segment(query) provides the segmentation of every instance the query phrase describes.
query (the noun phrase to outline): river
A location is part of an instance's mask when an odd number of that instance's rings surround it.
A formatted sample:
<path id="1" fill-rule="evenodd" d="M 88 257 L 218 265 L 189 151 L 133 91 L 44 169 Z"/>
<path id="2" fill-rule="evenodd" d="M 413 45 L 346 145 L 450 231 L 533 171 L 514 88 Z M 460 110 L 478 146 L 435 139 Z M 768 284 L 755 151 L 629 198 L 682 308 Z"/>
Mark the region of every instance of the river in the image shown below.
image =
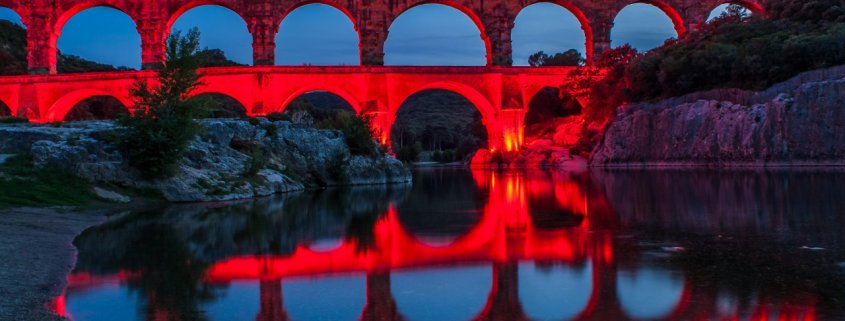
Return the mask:
<path id="1" fill-rule="evenodd" d="M 68 287 L 51 305 L 56 313 L 75 320 L 434 320 L 845 320 L 845 172 L 822 170 L 629 170 L 572 172 L 552 170 L 501 171 L 446 169 L 417 169 L 413 185 L 373 186 L 289 194 L 272 198 L 220 204 L 170 206 L 166 209 L 117 215 L 81 234 L 74 242 L 79 251 L 77 266 L 68 277 Z"/>

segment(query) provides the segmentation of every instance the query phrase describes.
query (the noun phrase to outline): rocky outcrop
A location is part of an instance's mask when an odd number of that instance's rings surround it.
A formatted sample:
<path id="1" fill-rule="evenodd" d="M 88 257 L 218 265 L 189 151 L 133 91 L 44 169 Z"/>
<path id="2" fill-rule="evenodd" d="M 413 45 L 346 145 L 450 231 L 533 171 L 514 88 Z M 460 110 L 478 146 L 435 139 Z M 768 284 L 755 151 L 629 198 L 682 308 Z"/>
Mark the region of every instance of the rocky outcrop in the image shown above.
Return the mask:
<path id="1" fill-rule="evenodd" d="M 825 79 L 788 86 L 781 84 L 768 91 L 754 95 L 769 99 L 755 103 L 737 103 L 712 99 L 704 99 L 682 103 L 672 100 L 650 104 L 639 104 L 623 107 L 606 130 L 604 137 L 591 156 L 591 165 L 596 166 L 687 165 L 713 165 L 724 166 L 747 165 L 794 165 L 845 164 L 845 76 L 840 72 L 835 72 Z"/>
<path id="2" fill-rule="evenodd" d="M 373 157 L 352 156 L 341 132 L 328 130 L 320 130 L 293 125 L 288 122 L 272 122 L 263 119 L 253 123 L 243 120 L 203 120 L 204 132 L 190 144 L 186 157 L 179 163 L 177 173 L 171 178 L 154 181 L 145 181 L 137 170 L 130 167 L 114 143 L 117 128 L 110 122 L 89 122 L 69 123 L 63 127 L 40 126 L 13 126 L 0 128 L 0 154 L 29 153 L 37 166 L 56 166 L 67 169 L 88 180 L 126 187 L 157 190 L 168 200 L 178 202 L 212 201 L 251 198 L 304 189 L 308 186 L 323 186 L 399 183 L 410 182 L 410 173 L 400 162 L 389 156 Z"/>

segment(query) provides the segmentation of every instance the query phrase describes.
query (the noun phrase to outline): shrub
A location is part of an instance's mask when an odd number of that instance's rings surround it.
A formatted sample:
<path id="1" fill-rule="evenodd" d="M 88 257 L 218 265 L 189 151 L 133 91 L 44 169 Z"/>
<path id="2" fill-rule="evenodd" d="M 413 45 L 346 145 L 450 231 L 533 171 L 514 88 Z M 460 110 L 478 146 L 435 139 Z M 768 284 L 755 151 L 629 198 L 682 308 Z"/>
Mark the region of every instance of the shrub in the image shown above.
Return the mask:
<path id="1" fill-rule="evenodd" d="M 396 158 L 401 161 L 405 163 L 412 163 L 418 161 L 420 155 L 422 151 L 422 146 L 420 142 L 416 142 L 415 144 L 411 145 L 406 145 L 397 147 L 396 154 Z"/>
<path id="2" fill-rule="evenodd" d="M 167 48 L 166 61 L 158 74 L 158 86 L 151 88 L 143 79 L 137 82 L 131 92 L 136 101 L 135 113 L 119 119 L 119 123 L 125 127 L 118 140 L 118 144 L 132 166 L 140 170 L 144 177 L 150 179 L 164 178 L 173 174 L 179 161 L 183 158 L 189 144 L 201 130 L 201 126 L 194 121 L 195 116 L 202 114 L 204 107 L 200 100 L 189 100 L 188 95 L 200 85 L 200 76 L 197 71 L 203 62 L 197 54 L 199 46 L 199 32 L 193 28 L 183 38 L 180 32 L 175 32 L 167 39 Z"/>
<path id="3" fill-rule="evenodd" d="M 272 112 L 265 117 L 272 122 L 283 121 L 288 121 L 288 122 L 292 120 L 290 116 L 290 115 L 287 114 L 282 112 Z"/>
<path id="4" fill-rule="evenodd" d="M 376 134 L 372 127 L 372 122 L 371 118 L 354 114 L 350 112 L 338 112 L 334 117 L 326 119 L 317 126 L 324 129 L 330 129 L 339 130 L 344 134 L 346 142 L 352 154 L 357 155 L 375 157 L 380 151 L 374 138 Z"/>
<path id="5" fill-rule="evenodd" d="M 29 123 L 29 119 L 22 117 L 0 117 L 0 124 L 12 124 L 25 123 Z"/>

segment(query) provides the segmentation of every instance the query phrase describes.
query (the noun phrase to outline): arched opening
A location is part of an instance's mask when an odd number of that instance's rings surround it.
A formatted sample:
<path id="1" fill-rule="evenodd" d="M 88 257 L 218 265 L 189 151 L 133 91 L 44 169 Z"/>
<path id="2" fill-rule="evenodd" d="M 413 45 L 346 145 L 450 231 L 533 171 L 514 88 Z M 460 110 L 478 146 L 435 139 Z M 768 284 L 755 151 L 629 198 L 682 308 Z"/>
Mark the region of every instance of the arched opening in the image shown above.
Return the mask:
<path id="1" fill-rule="evenodd" d="M 200 32 L 200 44 L 208 56 L 207 66 L 218 66 L 251 65 L 253 60 L 252 51 L 252 37 L 243 18 L 231 9 L 217 5 L 203 5 L 188 9 L 171 19 L 170 32 L 177 31 L 185 32 L 193 28 L 198 28 Z"/>
<path id="2" fill-rule="evenodd" d="M 738 3 L 725 3 L 718 6 L 711 11 L 708 17 L 707 22 L 711 22 L 717 18 L 728 19 L 732 17 L 735 18 L 743 18 L 750 17 L 754 11 L 754 10 L 742 4 Z"/>
<path id="3" fill-rule="evenodd" d="M 356 112 L 351 103 L 339 95 L 328 91 L 312 91 L 301 94 L 282 107 L 283 113 L 291 121 L 296 124 L 315 126 L 321 127 L 337 117 L 338 113 L 348 113 L 355 114 Z"/>
<path id="4" fill-rule="evenodd" d="M 429 89 L 417 93 L 407 98 L 397 111 L 395 121 L 390 132 L 393 150 L 401 160 L 409 162 L 418 161 L 451 162 L 463 161 L 469 156 L 477 151 L 488 147 L 488 129 L 485 125 L 482 113 L 480 111 L 481 106 L 476 106 L 467 98 L 453 91 L 441 89 Z"/>
<path id="5" fill-rule="evenodd" d="M 680 273 L 657 267 L 644 267 L 636 271 L 619 273 L 616 280 L 619 300 L 623 310 L 629 316 L 639 320 L 653 320 L 668 317 L 681 302 L 684 292 L 684 282 L 683 277 Z"/>
<path id="6" fill-rule="evenodd" d="M 524 120 L 526 143 L 530 143 L 537 140 L 550 140 L 561 146 L 573 145 L 578 139 L 580 133 L 576 131 L 581 126 L 581 116 L 583 107 L 575 97 L 566 92 L 554 87 L 544 87 L 530 100 Z"/>
<path id="7" fill-rule="evenodd" d="M 593 289 L 593 278 L 591 265 L 574 266 L 567 264 L 559 264 L 531 262 L 519 263 L 519 299 L 526 314 L 532 320 L 572 320 L 588 308 L 593 291 L 597 291 L 601 289 Z"/>
<path id="8" fill-rule="evenodd" d="M 236 99 L 228 95 L 217 93 L 202 93 L 191 98 L 191 100 L 198 99 L 208 106 L 207 114 L 206 116 L 210 118 L 243 118 L 247 116 L 247 111 L 245 106 Z"/>
<path id="9" fill-rule="evenodd" d="M 71 108 L 69 112 L 64 116 L 64 121 L 106 120 L 119 118 L 121 115 L 125 115 L 129 113 L 128 109 L 117 99 L 111 96 L 101 95 L 87 98 L 79 102 Z"/>
<path id="10" fill-rule="evenodd" d="M 275 57 L 277 65 L 360 65 L 359 35 L 352 19 L 348 14 L 337 8 L 324 4 L 316 3 L 302 6 L 292 11 L 282 20 L 279 31 L 276 37 L 276 46 Z"/>
<path id="11" fill-rule="evenodd" d="M 565 53 L 570 50 L 576 50 L 581 57 L 591 57 L 592 51 L 591 30 L 585 16 L 576 7 L 569 5 L 565 6 L 552 3 L 541 2 L 526 7 L 517 15 L 511 37 L 513 53 L 514 65 L 521 66 L 533 65 L 529 59 L 532 55 L 541 52 L 553 56 L 559 53 Z M 558 61 L 549 61 L 544 65 L 574 65 L 583 62 L 576 59 L 562 59 Z"/>
<path id="12" fill-rule="evenodd" d="M 487 198 L 481 189 L 475 184 L 471 173 L 467 171 L 418 170 L 414 172 L 412 191 L 396 208 L 399 220 L 403 228 L 418 241 L 433 246 L 443 246 L 454 243 L 458 239 L 470 233 L 472 229 L 480 223 L 483 216 L 483 211 Z"/>
<path id="13" fill-rule="evenodd" d="M 27 52 L 26 29 L 21 21 L 21 17 L 14 11 L 8 8 L 0 7 L 0 43 L 4 44 L 0 49 L 0 75 L 22 75 L 27 73 Z"/>
<path id="14" fill-rule="evenodd" d="M 470 320 L 482 312 L 492 288 L 493 273 L 491 266 L 463 266 L 465 267 L 439 268 L 415 271 L 402 271 L 391 273 L 391 289 L 397 305 L 398 312 L 408 320 L 413 321 L 429 320 L 452 321 L 459 321 Z"/>
<path id="15" fill-rule="evenodd" d="M 611 47 L 617 47 L 627 44 L 640 51 L 646 51 L 663 45 L 667 40 L 678 37 L 685 32 L 680 16 L 670 7 L 656 3 L 635 3 L 627 6 L 619 12 L 614 21 L 614 26 L 611 31 Z"/>
<path id="16" fill-rule="evenodd" d="M 201 307 L 205 315 L 213 317 L 205 320 L 250 320 L 244 317 L 248 315 L 253 317 L 260 311 L 261 305 L 261 298 L 262 282 L 248 281 L 239 281 L 228 283 L 225 288 L 218 288 L 216 294 L 215 299 L 204 303 Z M 123 320 L 138 320 L 136 319 L 120 319 Z"/>
<path id="17" fill-rule="evenodd" d="M 491 64 L 490 44 L 485 35 L 480 19 L 470 11 L 457 6 L 451 6 L 440 4 L 424 4 L 409 9 L 397 17 L 389 27 L 388 37 L 384 45 L 385 55 L 385 65 L 426 66 L 484 66 Z"/>
<path id="18" fill-rule="evenodd" d="M 303 278 L 287 279 L 282 282 L 282 293 L 284 308 L 291 320 L 315 320 L 326 319 L 344 321 L 353 321 L 358 320 L 367 302 L 367 276 L 360 274 L 355 275 L 329 276 L 317 278 Z"/>
<path id="19" fill-rule="evenodd" d="M 75 13 L 71 11 L 67 13 L 66 22 L 57 26 L 61 32 L 56 44 L 58 50 L 57 55 L 58 73 L 66 73 L 92 72 L 139 69 L 141 65 L 141 39 L 134 21 L 124 12 L 114 8 L 105 6 L 98 6 Z"/>
<path id="20" fill-rule="evenodd" d="M 6 117 L 10 117 L 12 116 L 12 112 L 11 109 L 5 102 L 1 101 L 0 102 L 0 118 Z"/>

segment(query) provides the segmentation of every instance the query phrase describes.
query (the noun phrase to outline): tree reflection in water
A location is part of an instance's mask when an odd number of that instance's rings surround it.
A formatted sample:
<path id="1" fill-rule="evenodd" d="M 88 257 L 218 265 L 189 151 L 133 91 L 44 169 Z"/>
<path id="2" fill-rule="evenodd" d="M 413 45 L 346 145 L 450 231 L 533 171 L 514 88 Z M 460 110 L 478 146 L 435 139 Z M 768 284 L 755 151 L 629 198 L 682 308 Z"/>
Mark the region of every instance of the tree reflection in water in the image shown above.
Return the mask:
<path id="1" fill-rule="evenodd" d="M 213 320 L 220 305 L 247 291 L 260 291 L 257 310 L 236 314 L 247 320 L 281 320 L 287 317 L 286 301 L 299 316 L 318 316 L 331 310 L 338 315 L 358 315 L 365 320 L 448 318 L 483 320 L 539 320 L 563 318 L 582 320 L 627 320 L 631 319 L 680 320 L 716 319 L 789 320 L 838 319 L 845 317 L 845 278 L 837 262 L 845 261 L 843 226 L 838 209 L 845 205 L 845 174 L 836 172 L 589 171 L 585 172 L 424 170 L 416 173 L 414 186 L 369 187 L 298 194 L 215 206 L 178 206 L 159 211 L 110 218 L 106 224 L 88 230 L 74 242 L 80 250 L 78 264 L 65 295 L 57 300 L 71 315 L 96 315 L 96 311 L 85 311 L 81 293 L 95 291 L 113 283 L 139 294 L 121 299 L 137 298 L 140 320 Z M 310 302 L 333 286 L 348 288 L 333 302 Z M 454 307 L 430 316 L 425 303 Z M 484 282 L 461 276 L 467 271 L 488 271 L 480 274 Z M 366 305 L 344 304 L 358 291 Z M 366 289 L 353 291 L 347 284 L 363 284 L 366 277 Z"/>

